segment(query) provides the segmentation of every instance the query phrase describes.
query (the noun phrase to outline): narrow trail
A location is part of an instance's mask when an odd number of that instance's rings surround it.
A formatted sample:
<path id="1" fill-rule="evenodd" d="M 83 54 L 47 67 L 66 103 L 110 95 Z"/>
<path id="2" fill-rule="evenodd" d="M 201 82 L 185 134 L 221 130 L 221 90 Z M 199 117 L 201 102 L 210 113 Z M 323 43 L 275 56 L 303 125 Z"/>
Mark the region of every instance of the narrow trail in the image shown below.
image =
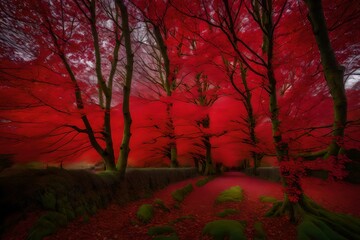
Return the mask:
<path id="1" fill-rule="evenodd" d="M 206 240 L 209 239 L 201 236 L 202 230 L 206 223 L 220 218 L 215 214 L 227 208 L 236 208 L 240 213 L 226 217 L 226 219 L 243 220 L 247 222 L 245 232 L 248 239 L 253 239 L 253 225 L 257 220 L 262 222 L 269 240 L 287 240 L 296 239 L 296 226 L 289 223 L 287 217 L 269 218 L 263 216 L 272 204 L 259 202 L 259 197 L 264 195 L 282 199 L 282 189 L 280 184 L 247 176 L 241 173 L 230 172 L 218 177 L 201 187 L 197 187 L 195 183 L 200 177 L 179 182 L 171 185 L 155 193 L 151 198 L 138 200 L 123 206 L 112 204 L 105 209 L 99 210 L 97 214 L 87 219 L 79 218 L 71 223 L 65 228 L 61 229 L 55 234 L 46 238 L 48 240 L 63 240 L 67 239 L 86 240 L 152 240 L 147 234 L 149 227 L 159 225 L 172 224 L 181 240 Z M 341 182 L 328 182 L 318 179 L 306 178 L 303 185 L 306 193 L 317 202 L 330 210 L 346 213 L 350 213 L 356 216 L 360 217 L 360 186 Z M 172 211 L 168 212 L 157 209 L 151 223 L 147 224 L 140 223 L 136 219 L 136 212 L 139 206 L 145 203 L 151 203 L 157 198 L 161 198 Z M 244 193 L 244 199 L 239 203 L 229 203 L 215 204 L 215 200 L 219 193 L 228 188 L 236 185 L 240 186 Z M 193 183 L 194 191 L 189 194 L 178 208 L 171 196 L 171 192 L 184 186 L 189 183 Z M 15 237 L 10 239 L 24 239 Z"/>

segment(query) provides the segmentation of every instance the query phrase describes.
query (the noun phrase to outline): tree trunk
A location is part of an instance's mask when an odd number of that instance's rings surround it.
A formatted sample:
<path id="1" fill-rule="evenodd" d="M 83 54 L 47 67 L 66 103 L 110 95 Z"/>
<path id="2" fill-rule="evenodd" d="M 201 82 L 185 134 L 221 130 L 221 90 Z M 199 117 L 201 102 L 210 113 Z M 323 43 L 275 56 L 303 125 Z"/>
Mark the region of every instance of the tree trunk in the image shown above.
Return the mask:
<path id="1" fill-rule="evenodd" d="M 344 75 L 344 67 L 340 65 L 337 61 L 334 50 L 332 48 L 328 33 L 323 9 L 321 0 L 305 0 L 309 10 L 308 18 L 311 24 L 321 57 L 321 61 L 326 81 L 330 91 L 333 101 L 334 116 L 333 131 L 333 139 L 328 148 L 325 158 L 332 156 L 337 156 L 342 146 L 338 143 L 343 141 L 344 131 L 347 119 L 347 102 L 344 83 L 343 79 Z"/>
<path id="2" fill-rule="evenodd" d="M 125 5 L 123 0 L 117 0 L 116 2 L 120 8 L 121 14 L 123 35 L 125 40 L 126 58 L 127 63 L 126 64 L 126 76 L 123 88 L 123 108 L 124 126 L 122 143 L 120 149 L 120 153 L 117 165 L 118 168 L 122 177 L 125 177 L 125 173 L 127 165 L 128 157 L 130 150 L 129 143 L 130 145 L 131 131 L 131 126 L 132 120 L 130 112 L 130 100 L 131 86 L 133 70 L 133 65 L 134 61 L 133 56 L 131 44 L 131 40 L 130 36 L 131 32 L 129 26 L 127 7 Z"/>
<path id="3" fill-rule="evenodd" d="M 209 135 L 205 134 L 203 137 L 203 141 L 205 149 L 205 168 L 204 175 L 212 175 L 216 173 L 214 165 L 212 159 L 212 151 L 211 138 Z M 202 120 L 203 129 L 204 127 L 205 129 L 210 127 L 210 119 L 209 115 L 205 115 L 207 116 Z"/>
<path id="4" fill-rule="evenodd" d="M 170 166 L 173 168 L 175 168 L 179 166 L 179 164 L 177 158 L 177 146 L 176 142 L 175 129 L 171 113 L 172 111 L 173 104 L 172 103 L 168 103 L 170 104 L 167 104 L 167 109 L 166 109 L 168 117 L 167 120 L 167 128 L 170 141 L 169 145 L 170 151 Z"/>

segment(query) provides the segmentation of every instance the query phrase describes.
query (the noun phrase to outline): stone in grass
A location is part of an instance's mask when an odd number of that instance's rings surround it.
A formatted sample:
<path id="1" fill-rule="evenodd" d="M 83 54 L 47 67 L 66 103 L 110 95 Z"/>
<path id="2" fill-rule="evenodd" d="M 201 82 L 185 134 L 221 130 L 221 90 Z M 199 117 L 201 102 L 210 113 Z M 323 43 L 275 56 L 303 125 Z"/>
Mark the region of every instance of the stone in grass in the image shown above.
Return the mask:
<path id="1" fill-rule="evenodd" d="M 233 220 L 218 220 L 211 222 L 207 223 L 203 230 L 203 235 L 207 235 L 212 237 L 215 240 L 222 240 L 226 239 L 231 240 L 246 240 L 246 236 L 244 235 L 245 223 L 246 222 L 241 222 Z"/>
<path id="2" fill-rule="evenodd" d="M 216 203 L 231 202 L 238 202 L 242 201 L 243 197 L 243 190 L 239 187 L 241 186 L 234 186 L 230 188 L 226 190 L 225 190 L 217 197 L 215 201 Z"/>
<path id="3" fill-rule="evenodd" d="M 140 206 L 137 212 L 137 217 L 141 222 L 145 223 L 149 223 L 153 217 L 154 209 L 153 211 L 153 206 L 150 204 L 144 204 Z"/>
<path id="4" fill-rule="evenodd" d="M 225 209 L 222 211 L 216 214 L 218 217 L 222 217 L 222 218 L 226 217 L 230 215 L 233 215 L 239 213 L 239 211 L 235 209 L 231 209 L 233 208 L 229 209 Z"/>
<path id="5" fill-rule="evenodd" d="M 172 226 L 166 225 L 162 225 L 158 226 L 154 226 L 149 228 L 148 231 L 148 235 L 152 236 L 165 235 L 171 234 L 175 232 L 174 228 Z"/>
<path id="6" fill-rule="evenodd" d="M 178 202 L 182 202 L 187 195 L 191 192 L 193 191 L 193 187 L 191 183 L 182 188 L 178 189 L 171 193 L 174 200 L 176 200 Z"/>
<path id="7" fill-rule="evenodd" d="M 278 201 L 276 198 L 269 196 L 260 196 L 260 198 L 259 198 L 261 202 L 274 203 Z"/>
<path id="8" fill-rule="evenodd" d="M 263 224 L 259 221 L 254 223 L 254 231 L 255 229 L 254 236 L 254 240 L 265 240 L 267 239 L 266 234 L 263 228 Z"/>

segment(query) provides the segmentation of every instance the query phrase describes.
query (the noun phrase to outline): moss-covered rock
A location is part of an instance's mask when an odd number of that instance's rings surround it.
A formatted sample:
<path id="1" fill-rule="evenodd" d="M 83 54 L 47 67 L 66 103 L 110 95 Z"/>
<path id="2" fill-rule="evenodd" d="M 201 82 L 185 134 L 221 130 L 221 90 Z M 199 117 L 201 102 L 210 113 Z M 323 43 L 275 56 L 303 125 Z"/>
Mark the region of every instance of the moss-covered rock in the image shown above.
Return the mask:
<path id="1" fill-rule="evenodd" d="M 203 186 L 212 180 L 215 179 L 215 176 L 207 176 L 209 177 L 205 177 L 201 179 L 200 179 L 196 182 L 196 186 L 200 187 Z"/>
<path id="2" fill-rule="evenodd" d="M 261 222 L 258 221 L 254 223 L 254 240 L 265 240 L 267 239 L 266 234 L 264 230 L 263 225 Z"/>
<path id="3" fill-rule="evenodd" d="M 154 206 L 166 212 L 170 212 L 170 210 L 161 199 L 158 198 L 154 200 L 153 203 Z"/>
<path id="4" fill-rule="evenodd" d="M 215 201 L 216 203 L 231 202 L 238 202 L 242 201 L 243 197 L 243 190 L 239 187 L 241 186 L 234 186 L 230 188 L 226 190 L 225 190 L 219 194 Z"/>
<path id="5" fill-rule="evenodd" d="M 146 223 L 150 222 L 153 217 L 154 211 L 153 206 L 150 204 L 144 204 L 139 207 L 139 208 L 136 215 L 137 215 L 137 217 L 141 222 Z"/>
<path id="6" fill-rule="evenodd" d="M 233 208 L 229 209 L 225 209 L 222 211 L 216 214 L 218 217 L 222 217 L 222 218 L 232 215 L 239 213 L 239 210 L 235 209 L 231 209 Z"/>
<path id="7" fill-rule="evenodd" d="M 174 191 L 173 193 L 172 191 L 172 195 L 173 199 L 177 201 L 178 202 L 182 202 L 186 196 L 192 192 L 193 191 L 193 187 L 191 183 L 187 185 L 182 188 L 179 189 Z"/>
<path id="8" fill-rule="evenodd" d="M 203 230 L 203 235 L 207 235 L 213 237 L 214 240 L 226 240 L 224 239 L 233 240 L 245 240 L 246 238 L 244 234 L 245 224 L 244 222 L 241 222 L 233 220 L 218 220 L 211 222 L 206 224 L 206 225 Z"/>

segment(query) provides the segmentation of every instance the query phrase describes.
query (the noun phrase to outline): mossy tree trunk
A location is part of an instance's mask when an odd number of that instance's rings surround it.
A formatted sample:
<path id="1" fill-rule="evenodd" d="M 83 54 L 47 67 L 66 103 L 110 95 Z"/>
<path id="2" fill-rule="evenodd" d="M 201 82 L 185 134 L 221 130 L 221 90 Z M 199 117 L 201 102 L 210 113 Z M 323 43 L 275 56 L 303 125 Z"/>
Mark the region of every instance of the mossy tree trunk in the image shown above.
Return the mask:
<path id="1" fill-rule="evenodd" d="M 160 30 L 159 26 L 153 23 L 153 30 L 156 42 L 159 47 L 160 53 L 164 62 L 162 64 L 165 71 L 165 78 L 162 82 L 162 86 L 165 91 L 167 96 L 170 97 L 172 96 L 172 92 L 174 91 L 176 87 L 175 83 L 176 83 L 175 79 L 171 76 L 170 71 L 170 60 L 167 51 L 167 47 Z M 169 145 L 170 151 L 170 166 L 174 168 L 178 167 L 179 165 L 177 158 L 177 146 L 176 142 L 175 129 L 172 116 L 172 112 L 173 104 L 171 103 L 167 103 L 167 109 L 166 107 L 167 115 L 167 130 L 169 137 L 170 141 Z"/>
<path id="2" fill-rule="evenodd" d="M 321 57 L 321 62 L 328 87 L 333 100 L 334 117 L 333 130 L 333 139 L 330 144 L 325 155 L 325 158 L 332 156 L 336 156 L 340 153 L 342 146 L 338 143 L 343 141 L 344 133 L 347 120 L 347 102 L 344 83 L 344 67 L 338 63 L 328 35 L 327 27 L 321 0 L 304 0 L 309 10 L 308 18 L 312 26 L 313 31 Z"/>
<path id="3" fill-rule="evenodd" d="M 289 162 L 289 148 L 287 143 L 283 140 L 280 127 L 279 112 L 277 101 L 276 88 L 276 79 L 274 74 L 272 65 L 273 49 L 273 33 L 274 31 L 272 21 L 272 0 L 264 0 L 262 7 L 266 6 L 266 9 L 262 9 L 264 29 L 268 41 L 263 45 L 263 49 L 267 55 L 267 76 L 269 83 L 270 107 L 272 127 L 272 131 L 277 157 L 280 164 L 280 168 L 282 183 L 285 189 L 284 200 L 281 202 L 276 202 L 272 208 L 267 214 L 269 216 L 279 216 L 288 213 L 292 222 L 301 222 L 298 229 L 298 234 L 306 239 L 314 238 L 322 240 L 324 235 L 334 239 L 355 239 L 360 237 L 358 230 L 360 226 L 360 220 L 351 217 L 347 215 L 338 214 L 327 211 L 307 198 L 304 193 L 300 183 L 300 176 L 295 167 L 295 170 L 291 168 L 291 162 Z M 311 5 L 317 2 L 314 7 L 318 10 L 322 8 L 318 5 L 320 1 L 309 1 Z M 307 226 L 313 226 L 316 232 L 309 230 Z M 343 129 L 338 132 L 343 133 Z M 326 27 L 324 24 L 321 28 Z M 339 149 L 338 145 L 336 148 Z"/>
<path id="4" fill-rule="evenodd" d="M 247 69 L 242 65 L 244 64 L 240 64 L 241 78 L 245 91 L 243 94 L 244 96 L 244 105 L 246 109 L 247 113 L 247 123 L 250 140 L 250 144 L 253 148 L 257 149 L 258 140 L 256 136 L 255 128 L 256 126 L 256 120 L 254 114 L 253 107 L 251 102 L 252 98 L 252 95 L 251 91 L 248 86 L 247 79 Z M 254 167 L 254 175 L 257 175 L 257 169 L 260 165 L 263 154 L 256 151 L 252 151 L 251 153 L 253 161 Z"/>
<path id="5" fill-rule="evenodd" d="M 216 173 L 216 172 L 212 158 L 212 152 L 211 137 L 207 134 L 205 134 L 202 139 L 205 149 L 205 166 L 204 175 L 212 175 Z M 207 116 L 202 120 L 202 127 L 206 129 L 210 127 L 210 119 L 209 115 L 205 115 Z"/>
<path id="6" fill-rule="evenodd" d="M 131 33 L 129 25 L 128 12 L 127 8 L 123 0 L 117 0 L 116 2 L 120 9 L 122 22 L 122 29 L 125 42 L 126 58 L 126 71 L 125 80 L 123 84 L 123 112 L 124 122 L 123 137 L 120 149 L 120 153 L 117 165 L 119 171 L 121 176 L 124 177 L 127 165 L 130 150 L 131 126 L 132 120 L 130 110 L 130 101 L 131 85 L 133 72 L 133 68 L 134 58 L 131 45 Z"/>
<path id="7" fill-rule="evenodd" d="M 266 54 L 266 75 L 268 83 L 266 90 L 268 92 L 270 100 L 269 103 L 270 116 L 272 127 L 272 135 L 276 153 L 277 159 L 280 165 L 286 164 L 290 161 L 289 154 L 289 148 L 288 143 L 284 141 L 281 130 L 281 122 L 279 118 L 279 108 L 277 96 L 277 81 L 274 72 L 273 60 L 274 40 L 274 31 L 276 26 L 273 22 L 273 11 L 272 0 L 263 0 L 261 6 L 257 2 L 253 7 L 255 14 L 255 19 L 262 28 L 263 30 L 263 44 L 262 49 L 264 54 Z M 284 201 L 272 210 L 274 215 L 280 215 L 289 212 L 290 220 L 294 222 L 298 213 L 295 206 L 301 202 L 304 194 L 300 182 L 300 177 L 296 172 L 290 171 L 286 168 L 280 167 L 281 181 L 284 188 Z"/>
<path id="8" fill-rule="evenodd" d="M 166 127 L 167 125 L 167 134 L 169 138 L 170 142 L 169 144 L 170 152 L 170 166 L 173 168 L 175 168 L 179 166 L 179 164 L 177 158 L 177 147 L 176 140 L 175 129 L 173 120 L 171 112 L 172 112 L 173 105 L 172 103 L 168 103 L 167 105 L 167 109 L 166 109 L 168 117 Z"/>

